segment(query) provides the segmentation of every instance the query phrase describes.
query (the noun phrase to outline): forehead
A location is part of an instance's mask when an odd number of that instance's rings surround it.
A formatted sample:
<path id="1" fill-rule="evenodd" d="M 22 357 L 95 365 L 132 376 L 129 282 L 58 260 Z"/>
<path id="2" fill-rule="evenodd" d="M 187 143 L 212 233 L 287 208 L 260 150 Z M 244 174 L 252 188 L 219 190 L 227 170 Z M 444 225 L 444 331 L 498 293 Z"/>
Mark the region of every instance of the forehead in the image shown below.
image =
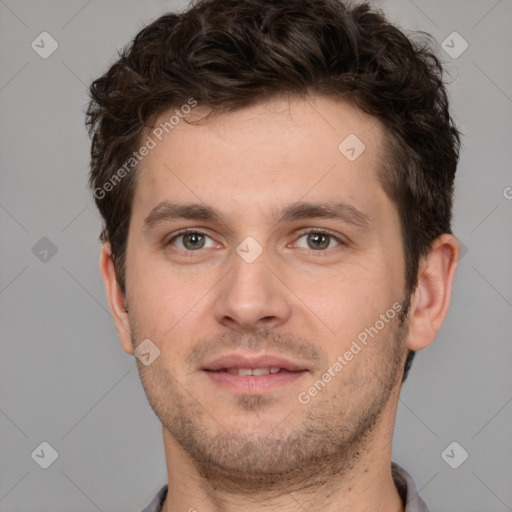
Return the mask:
<path id="1" fill-rule="evenodd" d="M 295 202 L 303 198 L 313 201 L 319 198 L 335 201 L 341 197 L 354 202 L 371 210 L 375 197 L 382 192 L 376 173 L 382 163 L 384 134 L 382 125 L 378 120 L 345 102 L 321 96 L 306 99 L 292 98 L 277 98 L 249 107 L 213 116 L 206 123 L 190 124 L 175 117 L 172 124 L 168 122 L 176 109 L 160 115 L 147 135 L 156 143 L 139 165 L 134 204 L 135 209 L 141 208 L 141 213 L 162 201 L 174 199 L 215 204 L 227 210 L 250 212 L 259 205 L 260 209 L 273 208 L 284 202 Z M 185 118 L 193 123 L 199 121 L 211 110 L 197 105 Z"/>

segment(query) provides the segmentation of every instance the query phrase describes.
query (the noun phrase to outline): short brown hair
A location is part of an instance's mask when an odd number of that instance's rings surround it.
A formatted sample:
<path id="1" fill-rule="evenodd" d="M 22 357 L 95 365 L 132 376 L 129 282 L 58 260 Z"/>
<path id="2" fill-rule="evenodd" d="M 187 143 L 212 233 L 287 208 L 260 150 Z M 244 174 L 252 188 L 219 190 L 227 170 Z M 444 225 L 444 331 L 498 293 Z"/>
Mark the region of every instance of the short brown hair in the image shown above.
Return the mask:
<path id="1" fill-rule="evenodd" d="M 282 94 L 304 97 L 312 93 L 345 99 L 382 122 L 386 130 L 386 158 L 380 176 L 383 188 L 396 206 L 400 216 L 405 260 L 406 293 L 410 295 L 416 286 L 420 257 L 426 255 L 434 239 L 444 233 L 451 233 L 452 197 L 460 143 L 459 133 L 450 116 L 441 63 L 431 48 L 429 34 L 418 32 L 425 40 L 416 43 L 387 20 L 384 14 L 365 3 L 353 6 L 337 0 L 198 0 L 186 12 L 165 14 L 141 30 L 106 73 L 92 83 L 86 121 L 92 139 L 90 185 L 94 191 L 105 190 L 105 186 L 138 148 L 145 131 L 158 116 L 187 102 L 191 97 L 214 112 L 224 112 L 245 107 Z M 120 288 L 125 292 L 125 254 L 136 172 L 130 172 L 100 197 L 95 193 L 96 204 L 105 221 L 101 239 L 110 243 Z M 406 363 L 405 378 L 414 355 L 411 351 Z"/>

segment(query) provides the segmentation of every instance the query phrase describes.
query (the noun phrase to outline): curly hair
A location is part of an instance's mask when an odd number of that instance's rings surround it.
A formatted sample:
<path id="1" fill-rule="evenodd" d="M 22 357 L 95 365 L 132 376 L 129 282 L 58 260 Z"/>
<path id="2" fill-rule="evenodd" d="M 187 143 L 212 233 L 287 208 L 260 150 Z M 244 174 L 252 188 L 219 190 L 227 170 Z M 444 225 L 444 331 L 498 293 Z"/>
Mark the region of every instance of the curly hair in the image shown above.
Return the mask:
<path id="1" fill-rule="evenodd" d="M 95 201 L 105 223 L 100 239 L 110 244 L 120 288 L 125 294 L 125 257 L 132 202 L 137 172 L 129 172 L 114 186 L 107 185 L 140 145 L 143 136 L 158 116 L 194 98 L 199 104 L 212 108 L 209 115 L 242 108 L 281 95 L 304 97 L 314 94 L 342 99 L 380 120 L 385 127 L 386 153 L 379 178 L 386 193 L 396 206 L 400 217 L 405 263 L 406 293 L 410 295 L 416 286 L 419 262 L 439 235 L 451 232 L 452 200 L 455 174 L 459 155 L 460 135 L 450 115 L 441 62 L 432 49 L 431 36 L 423 32 L 415 32 L 424 38 L 415 41 L 389 22 L 384 14 L 367 3 L 352 5 L 338 0 L 198 0 L 182 13 L 165 14 L 144 28 L 119 54 L 119 58 L 105 74 L 92 83 L 86 122 L 92 140 L 90 186 L 95 192 Z M 403 381 L 407 375 L 415 353 L 409 351 Z"/>

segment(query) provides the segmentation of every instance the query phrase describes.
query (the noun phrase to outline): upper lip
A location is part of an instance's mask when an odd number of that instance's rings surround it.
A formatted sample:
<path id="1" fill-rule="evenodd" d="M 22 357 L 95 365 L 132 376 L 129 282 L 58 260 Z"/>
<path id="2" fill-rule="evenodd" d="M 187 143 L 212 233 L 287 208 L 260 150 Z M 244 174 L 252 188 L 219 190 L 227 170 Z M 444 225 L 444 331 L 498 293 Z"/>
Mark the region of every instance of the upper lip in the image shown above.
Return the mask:
<path id="1" fill-rule="evenodd" d="M 290 371 L 296 371 L 307 370 L 307 368 L 303 365 L 298 364 L 282 357 L 270 355 L 246 356 L 239 354 L 227 354 L 211 360 L 202 367 L 202 370 L 216 371 L 225 369 L 240 368 L 254 369 L 259 368 L 278 368 Z"/>

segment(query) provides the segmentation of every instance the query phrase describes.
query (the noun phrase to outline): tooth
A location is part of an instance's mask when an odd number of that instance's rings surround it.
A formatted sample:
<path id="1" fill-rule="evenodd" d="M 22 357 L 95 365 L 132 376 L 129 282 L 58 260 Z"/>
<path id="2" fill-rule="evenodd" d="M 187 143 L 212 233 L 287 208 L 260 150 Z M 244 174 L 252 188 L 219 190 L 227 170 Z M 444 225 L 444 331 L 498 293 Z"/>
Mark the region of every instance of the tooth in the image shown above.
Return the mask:
<path id="1" fill-rule="evenodd" d="M 224 371 L 233 374 L 243 376 L 261 376 L 271 374 L 280 373 L 280 367 L 274 367 L 270 368 L 266 367 L 267 368 L 258 368 L 254 369 L 244 368 L 229 368 L 222 371 Z"/>
<path id="2" fill-rule="evenodd" d="M 258 368 L 252 370 L 252 375 L 260 376 L 261 375 L 268 375 L 269 373 L 269 368 Z"/>

